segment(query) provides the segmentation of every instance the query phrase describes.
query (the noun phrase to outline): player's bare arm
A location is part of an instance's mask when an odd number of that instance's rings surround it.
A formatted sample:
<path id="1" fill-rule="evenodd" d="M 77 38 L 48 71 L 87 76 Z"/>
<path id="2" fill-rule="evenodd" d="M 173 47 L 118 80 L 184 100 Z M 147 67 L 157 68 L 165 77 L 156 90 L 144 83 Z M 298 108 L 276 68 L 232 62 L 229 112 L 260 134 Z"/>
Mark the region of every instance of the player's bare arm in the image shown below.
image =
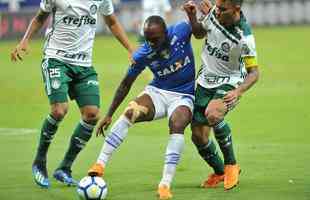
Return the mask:
<path id="1" fill-rule="evenodd" d="M 114 14 L 110 14 L 112 15 L 104 16 L 104 20 L 106 24 L 109 28 L 112 33 L 123 46 L 127 49 L 129 53 L 129 57 L 132 63 L 134 63 L 133 59 L 132 58 L 132 53 L 133 53 L 135 49 L 130 43 L 127 35 L 125 32 L 116 16 Z"/>
<path id="2" fill-rule="evenodd" d="M 183 8 L 187 15 L 189 19 L 192 28 L 193 36 L 194 34 L 195 38 L 200 39 L 204 38 L 207 34 L 207 31 L 203 28 L 202 24 L 198 21 L 196 14 L 197 14 L 197 8 L 194 2 L 195 1 L 187 1 L 183 6 Z"/>
<path id="3" fill-rule="evenodd" d="M 29 42 L 33 35 L 39 31 L 43 26 L 47 19 L 48 19 L 49 13 L 45 12 L 40 9 L 37 13 L 36 15 L 31 21 L 28 27 L 26 32 L 25 32 L 24 36 L 20 42 L 11 53 L 11 60 L 15 62 L 19 60 L 22 61 L 23 59 L 23 54 L 27 54 L 28 50 L 28 46 Z"/>
<path id="4" fill-rule="evenodd" d="M 99 123 L 96 134 L 97 136 L 102 135 L 104 135 L 104 130 L 107 130 L 112 121 L 112 117 L 114 113 L 125 98 L 129 92 L 132 85 L 135 80 L 136 80 L 137 76 L 130 76 L 126 75 L 121 82 L 117 89 L 113 98 L 113 100 L 106 115 Z"/>
<path id="5" fill-rule="evenodd" d="M 244 93 L 248 90 L 258 81 L 259 77 L 259 71 L 258 66 L 253 66 L 255 67 L 248 67 L 247 70 L 247 76 L 242 84 L 237 88 L 236 89 L 229 92 L 227 94 L 224 98 L 224 102 L 228 105 L 232 104 L 238 100 L 243 94 Z"/>

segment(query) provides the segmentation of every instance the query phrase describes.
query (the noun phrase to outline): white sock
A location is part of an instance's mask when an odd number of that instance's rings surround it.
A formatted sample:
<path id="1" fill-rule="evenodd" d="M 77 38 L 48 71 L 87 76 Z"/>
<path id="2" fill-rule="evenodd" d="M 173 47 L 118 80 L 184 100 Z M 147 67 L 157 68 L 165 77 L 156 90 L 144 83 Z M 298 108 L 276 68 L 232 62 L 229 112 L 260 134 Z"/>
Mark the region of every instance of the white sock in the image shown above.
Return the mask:
<path id="1" fill-rule="evenodd" d="M 114 151 L 119 147 L 126 137 L 128 133 L 128 128 L 132 125 L 130 121 L 124 116 L 122 115 L 113 125 L 110 131 L 110 134 L 106 137 L 99 156 L 98 155 L 97 163 L 101 164 L 105 166 L 108 162 Z"/>
<path id="2" fill-rule="evenodd" d="M 165 159 L 165 164 L 164 166 L 162 178 L 159 185 L 165 185 L 169 187 L 174 177 L 176 169 L 177 164 L 178 165 L 180 158 L 182 152 L 184 148 L 184 135 L 182 134 L 177 134 L 175 133 L 170 135 L 170 139 L 167 146 L 166 150 Z"/>

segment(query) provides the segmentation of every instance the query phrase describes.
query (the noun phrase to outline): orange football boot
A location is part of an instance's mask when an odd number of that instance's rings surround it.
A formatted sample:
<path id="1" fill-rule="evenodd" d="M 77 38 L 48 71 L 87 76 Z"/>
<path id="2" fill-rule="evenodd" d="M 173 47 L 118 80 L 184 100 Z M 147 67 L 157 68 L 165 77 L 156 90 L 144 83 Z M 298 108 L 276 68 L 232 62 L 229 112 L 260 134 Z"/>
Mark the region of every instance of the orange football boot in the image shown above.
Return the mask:
<path id="1" fill-rule="evenodd" d="M 208 177 L 208 179 L 204 181 L 201 185 L 201 187 L 206 188 L 213 188 L 217 187 L 217 186 L 219 183 L 224 181 L 224 173 L 223 175 L 219 175 L 214 173 L 212 175 L 211 173 Z"/>
<path id="2" fill-rule="evenodd" d="M 160 185 L 158 188 L 157 193 L 160 200 L 167 200 L 172 198 L 172 194 L 169 187 L 165 185 Z"/>
<path id="3" fill-rule="evenodd" d="M 91 176 L 97 176 L 102 177 L 104 174 L 104 166 L 102 164 L 96 163 L 88 170 L 88 175 Z"/>
<path id="4" fill-rule="evenodd" d="M 241 171 L 240 166 L 237 164 L 233 165 L 225 165 L 224 172 L 225 172 L 224 183 L 224 188 L 225 190 L 229 190 L 233 188 L 238 185 L 239 181 L 239 175 Z"/>

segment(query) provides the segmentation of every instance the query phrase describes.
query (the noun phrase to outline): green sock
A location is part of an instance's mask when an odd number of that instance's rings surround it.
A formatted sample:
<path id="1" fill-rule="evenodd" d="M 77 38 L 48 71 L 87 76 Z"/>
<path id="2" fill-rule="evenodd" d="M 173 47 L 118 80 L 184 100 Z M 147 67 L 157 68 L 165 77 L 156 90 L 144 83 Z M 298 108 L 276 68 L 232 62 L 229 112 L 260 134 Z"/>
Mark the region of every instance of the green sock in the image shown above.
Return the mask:
<path id="1" fill-rule="evenodd" d="M 209 140 L 208 144 L 200 145 L 196 145 L 197 148 L 200 155 L 213 169 L 216 174 L 224 174 L 224 166 L 223 162 L 218 153 L 216 149 L 216 147 L 213 141 L 211 140 Z"/>
<path id="2" fill-rule="evenodd" d="M 33 162 L 45 162 L 49 146 L 58 128 L 58 124 L 61 122 L 56 120 L 50 115 L 48 115 L 46 119 L 44 121 L 42 126 L 41 131 L 38 148 L 37 149 L 37 153 L 35 157 L 35 161 Z"/>
<path id="3" fill-rule="evenodd" d="M 214 129 L 215 137 L 217 140 L 219 144 L 221 150 L 223 154 L 224 160 L 225 165 L 231 165 L 236 164 L 236 161 L 234 153 L 232 141 L 231 130 L 229 126 L 226 122 L 222 121 L 214 126 L 213 129 Z"/>
<path id="4" fill-rule="evenodd" d="M 64 158 L 59 167 L 59 169 L 64 169 L 71 170 L 71 167 L 74 161 L 79 153 L 85 146 L 91 137 L 92 133 L 93 130 L 95 125 L 89 124 L 82 120 L 81 120 L 79 124 L 77 126 L 72 136 L 71 137 L 69 149 L 67 151 Z"/>

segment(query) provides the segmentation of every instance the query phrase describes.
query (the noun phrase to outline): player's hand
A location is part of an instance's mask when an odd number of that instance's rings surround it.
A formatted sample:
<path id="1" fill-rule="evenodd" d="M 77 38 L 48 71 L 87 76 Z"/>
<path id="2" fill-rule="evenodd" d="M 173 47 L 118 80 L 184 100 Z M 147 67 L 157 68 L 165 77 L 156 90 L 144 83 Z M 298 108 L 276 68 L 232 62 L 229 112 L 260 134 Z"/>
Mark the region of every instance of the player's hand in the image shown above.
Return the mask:
<path id="1" fill-rule="evenodd" d="M 200 4 L 199 9 L 204 15 L 208 15 L 213 5 L 212 4 L 209 0 L 202 0 Z"/>
<path id="2" fill-rule="evenodd" d="M 188 16 L 196 16 L 197 12 L 195 2 L 193 1 L 187 1 L 187 2 L 183 4 L 182 9 L 186 12 Z"/>
<path id="3" fill-rule="evenodd" d="M 100 135 L 105 137 L 104 131 L 105 132 L 108 128 L 109 126 L 112 122 L 112 118 L 107 116 L 105 117 L 101 120 L 100 121 L 98 127 L 97 125 L 96 135 L 97 137 L 100 136 Z"/>
<path id="4" fill-rule="evenodd" d="M 23 56 L 28 54 L 28 43 L 27 41 L 23 41 L 19 43 L 11 53 L 11 61 L 15 62 L 20 61 L 24 60 L 23 59 Z"/>
<path id="5" fill-rule="evenodd" d="M 234 107 L 238 102 L 241 97 L 242 94 L 241 93 L 238 89 L 234 89 L 236 90 L 232 90 L 227 93 L 224 97 L 223 99 L 225 104 L 226 104 L 228 108 Z"/>

